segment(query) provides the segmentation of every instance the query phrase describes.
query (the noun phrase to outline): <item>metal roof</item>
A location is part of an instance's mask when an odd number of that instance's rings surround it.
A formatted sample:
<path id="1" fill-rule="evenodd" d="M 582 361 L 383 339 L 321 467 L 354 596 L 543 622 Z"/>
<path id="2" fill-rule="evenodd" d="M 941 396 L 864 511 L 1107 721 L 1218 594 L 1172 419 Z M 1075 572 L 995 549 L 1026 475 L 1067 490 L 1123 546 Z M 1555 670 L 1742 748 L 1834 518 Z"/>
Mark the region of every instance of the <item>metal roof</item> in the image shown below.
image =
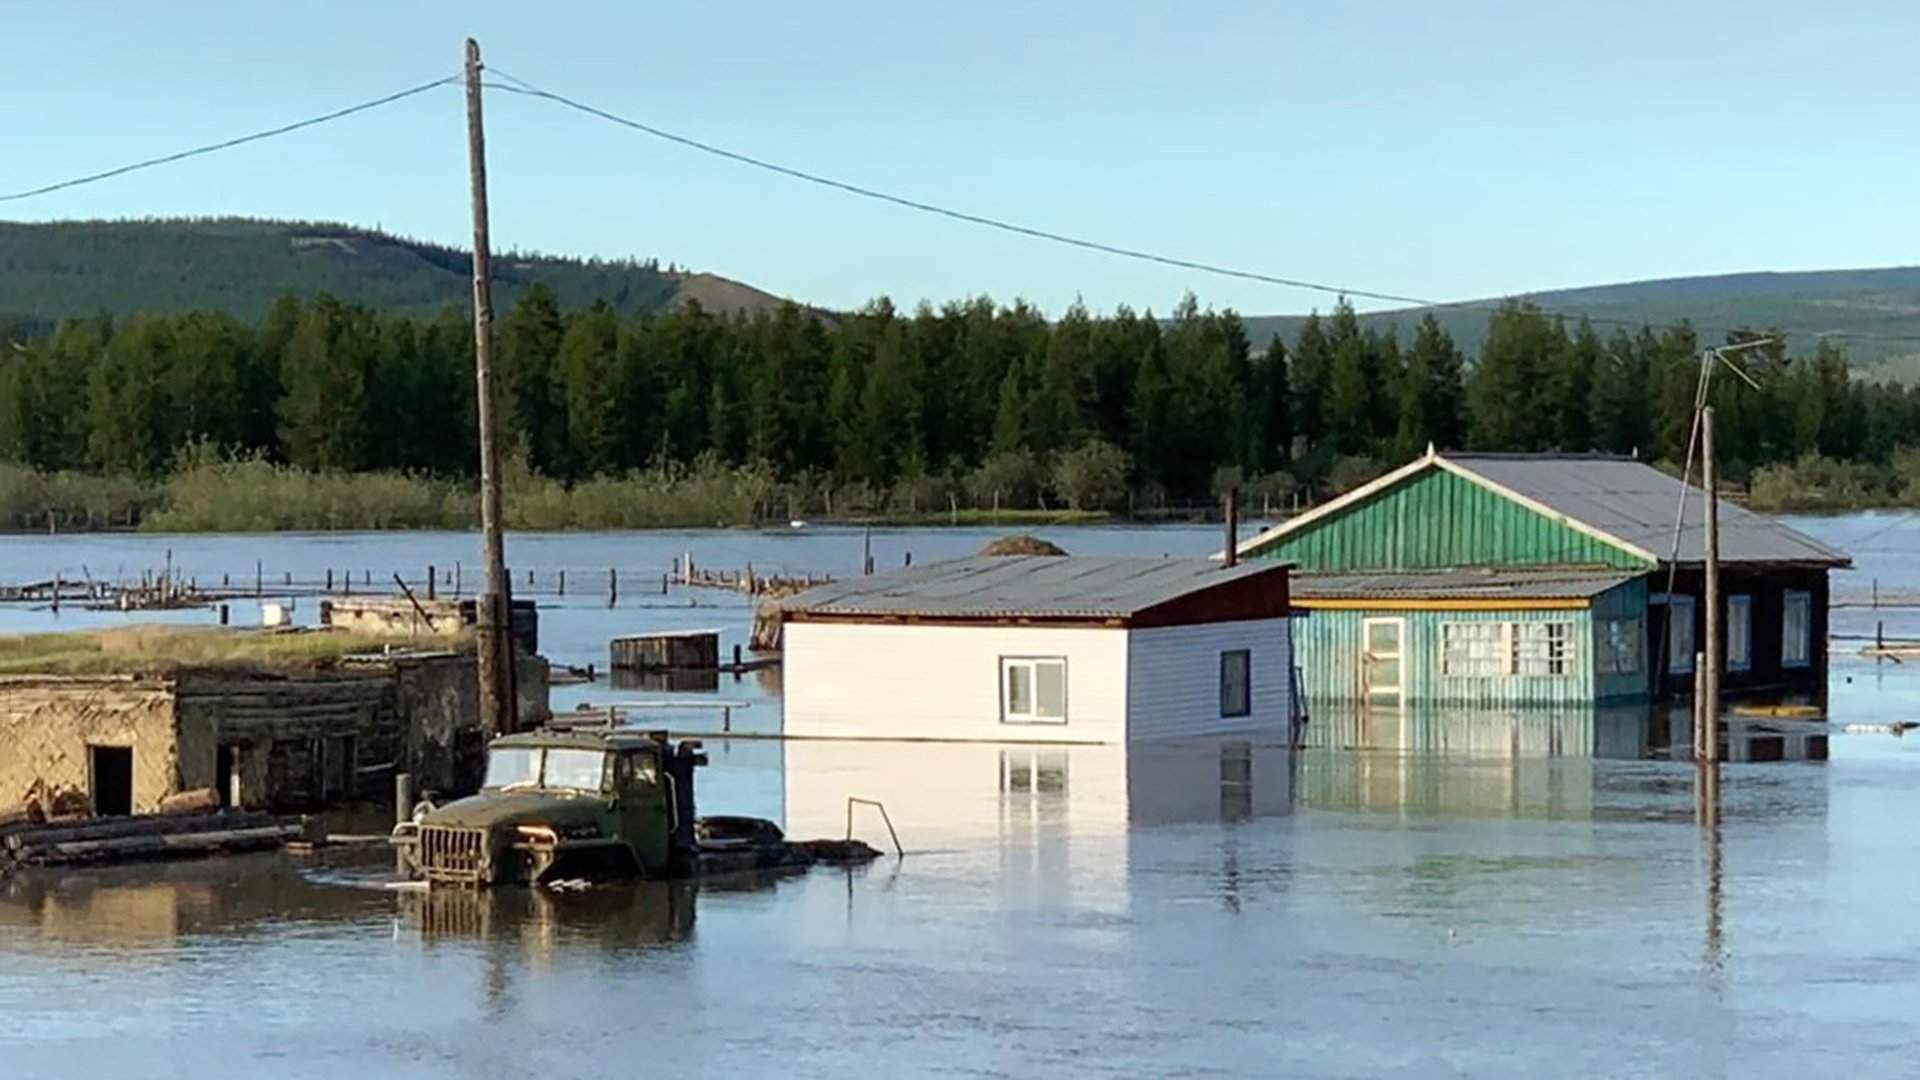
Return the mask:
<path id="1" fill-rule="evenodd" d="M 1295 575 L 1291 581 L 1293 595 L 1299 600 L 1326 599 L 1589 599 L 1642 575 L 1634 572 L 1569 568 L 1537 569 L 1461 569 L 1453 570 Z"/>
<path id="2" fill-rule="evenodd" d="M 1520 455 L 1449 453 L 1440 457 L 1502 489 L 1532 501 L 1607 536 L 1640 549 L 1665 562 L 1674 557 L 1674 528 L 1684 487 L 1679 480 L 1635 459 L 1593 455 Z M 1722 499 L 1719 508 L 1720 554 L 1724 562 L 1785 562 L 1849 565 L 1849 557 L 1779 522 Z M 1685 484 L 1686 495 L 1677 562 L 1704 562 L 1704 490 Z"/>
<path id="3" fill-rule="evenodd" d="M 970 618 L 1032 617 L 1077 618 L 1126 618 L 1187 595 L 1225 583 L 1245 580 L 1289 568 L 1285 562 L 1262 560 L 1224 568 L 1218 561 L 1115 557 L 1038 556 L 976 556 L 820 585 L 779 602 L 783 612 L 843 616 L 865 615 Z"/>

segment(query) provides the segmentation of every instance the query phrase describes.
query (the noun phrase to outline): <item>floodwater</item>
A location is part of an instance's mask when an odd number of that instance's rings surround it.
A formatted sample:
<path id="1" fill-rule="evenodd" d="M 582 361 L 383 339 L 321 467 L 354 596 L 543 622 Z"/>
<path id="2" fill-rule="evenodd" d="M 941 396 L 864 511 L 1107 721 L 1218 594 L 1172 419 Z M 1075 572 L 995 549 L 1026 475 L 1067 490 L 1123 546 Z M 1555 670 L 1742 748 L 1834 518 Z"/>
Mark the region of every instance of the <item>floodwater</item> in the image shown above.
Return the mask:
<path id="1" fill-rule="evenodd" d="M 1399 717 L 1406 745 L 1461 747 L 1451 752 L 1194 743 L 1140 749 L 714 740 L 702 807 L 776 817 L 796 836 L 841 833 L 849 795 L 883 801 L 908 853 L 864 868 L 764 879 L 598 889 L 583 895 L 397 895 L 380 887 L 389 869 L 384 854 L 249 859 L 16 877 L 0 889 L 0 1076 L 491 1077 L 633 1075 L 1881 1076 L 1910 1074 L 1920 1056 L 1920 928 L 1904 912 L 1920 881 L 1909 824 L 1920 815 L 1920 744 L 1883 735 L 1834 736 L 1831 762 L 1726 766 L 1704 813 L 1694 766 L 1644 757 L 1646 721 L 1619 717 L 1512 721 L 1561 727 L 1501 742 L 1448 735 L 1485 718 Z M 659 567 L 689 544 L 708 566 L 744 563 L 844 572 L 859 564 L 861 535 L 706 534 L 532 538 L 514 547 L 521 565 Z M 316 549 L 310 566 L 439 561 L 465 537 L 172 539 L 176 562 L 207 567 Z M 1837 598 L 1920 593 L 1920 519 L 1858 514 L 1806 526 L 1854 551 L 1862 569 L 1835 581 Z M 596 660 L 612 627 L 718 624 L 744 633 L 745 606 L 719 595 L 694 608 L 626 606 L 610 614 L 575 597 L 542 613 L 549 646 Z M 1866 662 L 1835 643 L 1834 709 L 1840 720 L 1913 719 L 1920 687 L 1903 667 Z M 155 537 L 0 541 L 0 581 L 42 576 L 49 553 L 148 568 Z M 1058 532 L 1071 551 L 1205 552 L 1212 530 Z M 980 537 L 946 530 L 875 534 L 876 561 L 970 551 Z M 1919 637 L 1907 609 L 1841 608 L 1835 631 Z M 756 723 L 777 724 L 777 699 L 751 679 L 736 692 L 765 705 Z M 860 808 L 855 832 L 889 848 L 877 811 Z"/>

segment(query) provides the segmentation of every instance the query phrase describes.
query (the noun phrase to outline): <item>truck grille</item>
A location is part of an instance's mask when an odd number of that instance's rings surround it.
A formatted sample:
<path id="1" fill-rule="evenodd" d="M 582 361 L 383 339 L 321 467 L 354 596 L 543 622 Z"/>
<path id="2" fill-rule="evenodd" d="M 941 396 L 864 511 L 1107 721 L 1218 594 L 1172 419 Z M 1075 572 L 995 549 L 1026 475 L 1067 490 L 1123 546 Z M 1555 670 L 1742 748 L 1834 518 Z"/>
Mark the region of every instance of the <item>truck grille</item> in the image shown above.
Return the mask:
<path id="1" fill-rule="evenodd" d="M 477 883 L 481 880 L 484 858 L 486 831 L 481 829 L 423 826 L 418 833 L 418 860 L 421 870 L 430 881 Z"/>

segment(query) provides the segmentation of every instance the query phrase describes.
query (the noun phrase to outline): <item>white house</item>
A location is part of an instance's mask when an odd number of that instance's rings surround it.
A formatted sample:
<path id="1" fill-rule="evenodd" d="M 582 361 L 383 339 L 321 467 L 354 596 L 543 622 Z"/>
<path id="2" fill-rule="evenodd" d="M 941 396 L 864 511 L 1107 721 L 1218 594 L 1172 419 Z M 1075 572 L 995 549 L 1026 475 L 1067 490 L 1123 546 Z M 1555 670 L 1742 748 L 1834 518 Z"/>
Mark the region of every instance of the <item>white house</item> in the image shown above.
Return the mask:
<path id="1" fill-rule="evenodd" d="M 984 555 L 819 586 L 783 602 L 785 735 L 815 737 L 1119 744 L 1142 740 L 1227 733 L 1291 740 L 1297 687 L 1289 620 L 1288 567 L 1263 561 L 1225 568 L 1216 561 L 1054 556 L 988 557 Z"/>

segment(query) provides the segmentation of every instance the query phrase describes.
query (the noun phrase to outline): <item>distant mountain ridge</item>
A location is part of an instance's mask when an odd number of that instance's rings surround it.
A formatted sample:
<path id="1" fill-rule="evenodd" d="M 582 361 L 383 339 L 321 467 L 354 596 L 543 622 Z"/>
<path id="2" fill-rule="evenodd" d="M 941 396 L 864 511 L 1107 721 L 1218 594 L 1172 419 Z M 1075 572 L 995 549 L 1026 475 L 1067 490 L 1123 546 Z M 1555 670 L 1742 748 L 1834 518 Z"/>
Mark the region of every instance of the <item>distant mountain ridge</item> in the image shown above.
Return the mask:
<path id="1" fill-rule="evenodd" d="M 339 223 L 222 218 L 137 221 L 0 222 L 0 316 L 44 323 L 96 313 L 169 312 L 212 308 L 250 319 L 262 316 L 277 295 L 331 293 L 341 299 L 391 311 L 420 315 L 470 302 L 471 260 L 467 251 Z M 533 253 L 495 252 L 493 267 L 496 307 L 503 311 L 533 282 L 545 282 L 567 308 L 603 299 L 628 316 L 694 300 L 717 311 L 753 310 L 778 304 L 780 298 L 714 275 L 663 270 L 656 261 L 581 259 Z"/>
<path id="2" fill-rule="evenodd" d="M 1912 378 L 1920 374 L 1920 267 L 1741 273 L 1661 279 L 1537 292 L 1516 297 L 1577 320 L 1579 316 L 1659 327 L 1685 320 L 1702 329 L 1702 341 L 1719 341 L 1725 328 L 1778 329 L 1789 334 L 1789 348 L 1796 353 L 1811 351 L 1818 334 L 1861 334 L 1869 337 L 1839 339 L 1855 366 L 1866 373 Z M 1403 342 L 1430 311 L 1468 352 L 1476 352 L 1484 335 L 1488 310 L 1499 300 L 1473 302 L 1472 308 L 1409 308 L 1361 315 L 1363 325 L 1383 329 L 1397 325 Z M 1304 316 L 1256 316 L 1245 319 L 1255 346 L 1262 346 L 1278 332 L 1291 339 Z M 1596 327 L 1604 337 L 1615 327 L 1608 322 Z"/>
<path id="3" fill-rule="evenodd" d="M 95 313 L 168 312 L 210 308 L 257 319 L 281 293 L 326 294 L 387 310 L 418 315 L 469 302 L 470 256 L 463 250 L 339 223 L 212 218 L 34 223 L 0 222 L 0 321 L 21 320 L 42 325 Z M 1537 292 L 1522 297 L 1553 311 L 1658 327 L 1687 319 L 1703 330 L 1703 340 L 1718 340 L 1718 327 L 1778 328 L 1789 333 L 1794 352 L 1810 352 L 1817 333 L 1866 334 L 1841 341 L 1854 365 L 1867 374 L 1920 379 L 1920 266 L 1894 268 L 1742 273 L 1651 280 Z M 553 288 L 564 308 L 604 299 L 626 316 L 696 302 L 715 312 L 759 311 L 782 303 L 779 297 L 715 274 L 661 268 L 657 261 L 588 259 L 507 251 L 494 255 L 495 304 L 503 312 L 536 280 Z M 1469 354 L 1479 349 L 1493 299 L 1467 308 L 1412 308 L 1364 314 L 1363 325 L 1398 329 L 1404 342 L 1430 309 Z M 1249 336 L 1261 348 L 1277 333 L 1292 338 L 1304 315 L 1247 316 Z"/>

